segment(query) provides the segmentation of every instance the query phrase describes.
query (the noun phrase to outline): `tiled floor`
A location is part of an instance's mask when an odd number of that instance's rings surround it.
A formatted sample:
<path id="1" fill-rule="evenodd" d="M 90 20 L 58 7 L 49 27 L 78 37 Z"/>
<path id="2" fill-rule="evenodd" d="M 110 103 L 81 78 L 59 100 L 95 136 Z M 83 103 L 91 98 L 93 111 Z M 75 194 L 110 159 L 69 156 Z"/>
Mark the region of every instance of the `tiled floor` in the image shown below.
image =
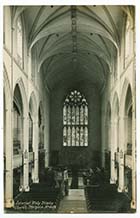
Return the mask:
<path id="1" fill-rule="evenodd" d="M 64 197 L 62 201 L 61 200 L 59 208 L 58 213 L 87 213 L 86 202 L 85 198 L 84 189 L 81 188 L 83 185 L 83 183 L 82 178 L 79 178 L 78 183 L 80 188 L 78 188 L 80 189 L 69 189 L 69 195 Z M 70 180 L 69 183 L 70 185 Z"/>

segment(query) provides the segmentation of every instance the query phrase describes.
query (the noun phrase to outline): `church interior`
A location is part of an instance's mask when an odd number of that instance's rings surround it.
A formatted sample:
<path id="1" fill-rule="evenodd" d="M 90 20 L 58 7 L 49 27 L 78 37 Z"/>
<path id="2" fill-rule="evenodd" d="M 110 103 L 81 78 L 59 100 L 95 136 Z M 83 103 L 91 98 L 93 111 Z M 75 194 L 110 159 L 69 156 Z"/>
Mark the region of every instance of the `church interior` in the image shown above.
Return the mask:
<path id="1" fill-rule="evenodd" d="M 136 211 L 136 113 L 135 104 L 136 100 L 135 49 L 135 6 L 95 5 L 66 5 L 27 6 L 3 6 L 3 74 L 4 80 L 3 84 L 4 126 L 4 171 L 3 175 L 4 181 L 4 205 L 5 213 L 132 213 Z"/>

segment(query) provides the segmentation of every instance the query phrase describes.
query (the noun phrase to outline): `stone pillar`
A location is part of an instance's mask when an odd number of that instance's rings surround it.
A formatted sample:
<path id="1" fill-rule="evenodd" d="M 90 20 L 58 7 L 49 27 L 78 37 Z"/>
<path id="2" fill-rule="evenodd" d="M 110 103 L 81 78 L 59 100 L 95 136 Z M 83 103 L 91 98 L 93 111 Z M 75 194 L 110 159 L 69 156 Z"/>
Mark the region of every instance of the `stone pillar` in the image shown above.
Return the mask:
<path id="1" fill-rule="evenodd" d="M 45 151 L 45 167 L 46 169 L 49 165 L 49 152 L 47 151 Z"/>
<path id="2" fill-rule="evenodd" d="M 115 184 L 116 183 L 115 174 L 115 146 L 116 134 L 115 127 L 115 123 L 111 122 L 111 173 L 110 184 Z"/>
<path id="3" fill-rule="evenodd" d="M 31 50 L 29 48 L 28 52 L 27 56 L 28 54 L 28 74 L 30 80 L 31 78 L 31 71 L 32 73 L 31 65 L 32 61 L 31 60 Z"/>
<path id="4" fill-rule="evenodd" d="M 124 154 L 125 136 L 124 125 L 125 119 L 122 117 L 120 117 L 119 128 L 119 147 L 120 145 L 119 150 L 119 181 L 118 192 L 123 192 L 124 190 Z"/>
<path id="5" fill-rule="evenodd" d="M 135 111 L 135 104 L 133 101 L 132 108 L 132 196 L 131 207 L 132 209 L 136 209 L 136 138 L 135 140 L 136 136 L 136 126 Z"/>
<path id="6" fill-rule="evenodd" d="M 39 163 L 38 152 L 39 136 L 39 130 L 38 123 L 38 119 L 36 119 L 34 123 L 33 121 L 33 144 L 34 160 L 34 166 L 32 178 L 34 183 L 39 183 L 39 178 L 38 171 Z"/>
<path id="7" fill-rule="evenodd" d="M 7 208 L 12 208 L 14 206 L 13 195 L 13 139 L 12 118 L 12 114 L 11 107 L 9 106 L 5 113 L 6 115 L 6 121 L 5 126 L 6 124 L 5 133 L 6 134 L 5 141 L 5 175 L 5 199 L 4 206 Z"/>
<path id="8" fill-rule="evenodd" d="M 121 149 L 119 153 L 119 183 L 118 192 L 123 192 L 124 190 L 124 153 L 122 149 Z"/>
<path id="9" fill-rule="evenodd" d="M 44 131 L 44 142 L 45 156 L 45 167 L 46 169 L 49 165 L 49 129 L 47 124 L 45 124 Z"/>
<path id="10" fill-rule="evenodd" d="M 102 151 L 100 152 L 102 152 L 101 163 L 103 168 L 105 168 L 105 156 L 106 142 L 106 127 L 105 116 L 105 112 L 103 109 L 102 114 L 102 142 L 101 140 L 102 145 L 101 143 L 102 147 L 101 146 Z"/>
<path id="11" fill-rule="evenodd" d="M 28 146 L 29 138 L 29 118 L 27 114 L 26 116 L 23 120 L 23 190 L 27 192 L 30 190 L 29 185 L 29 144 Z"/>

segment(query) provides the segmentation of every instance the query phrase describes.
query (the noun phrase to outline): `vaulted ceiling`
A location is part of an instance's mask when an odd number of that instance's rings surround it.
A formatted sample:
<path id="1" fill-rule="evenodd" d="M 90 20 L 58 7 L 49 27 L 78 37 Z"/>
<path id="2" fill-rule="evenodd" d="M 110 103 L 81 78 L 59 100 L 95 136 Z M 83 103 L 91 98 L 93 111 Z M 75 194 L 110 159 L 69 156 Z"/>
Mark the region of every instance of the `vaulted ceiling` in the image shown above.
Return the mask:
<path id="1" fill-rule="evenodd" d="M 43 74 L 44 81 L 49 88 L 52 89 L 58 84 L 62 85 L 70 83 L 70 82 L 86 80 L 90 81 L 94 84 L 101 90 L 105 86 L 108 74 L 113 73 L 113 68 L 116 58 L 118 48 L 119 49 L 121 40 L 122 28 L 124 22 L 124 18 L 126 15 L 131 16 L 131 7 L 127 6 L 64 6 L 23 6 L 15 7 L 15 18 L 21 13 L 23 13 L 25 22 L 25 27 L 27 34 L 28 44 L 28 48 L 37 53 L 38 65 L 38 72 Z"/>

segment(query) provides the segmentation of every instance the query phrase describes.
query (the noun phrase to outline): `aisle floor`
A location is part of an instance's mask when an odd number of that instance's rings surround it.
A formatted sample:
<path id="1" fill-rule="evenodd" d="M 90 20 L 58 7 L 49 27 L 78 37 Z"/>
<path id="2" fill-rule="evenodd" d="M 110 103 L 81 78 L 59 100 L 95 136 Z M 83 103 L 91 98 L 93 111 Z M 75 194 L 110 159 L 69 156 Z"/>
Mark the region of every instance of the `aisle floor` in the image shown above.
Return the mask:
<path id="1" fill-rule="evenodd" d="M 60 203 L 59 210 L 58 208 L 58 213 L 87 213 L 86 202 L 85 198 L 84 189 L 70 189 L 69 191 L 69 195 L 64 197 L 62 201 Z"/>

